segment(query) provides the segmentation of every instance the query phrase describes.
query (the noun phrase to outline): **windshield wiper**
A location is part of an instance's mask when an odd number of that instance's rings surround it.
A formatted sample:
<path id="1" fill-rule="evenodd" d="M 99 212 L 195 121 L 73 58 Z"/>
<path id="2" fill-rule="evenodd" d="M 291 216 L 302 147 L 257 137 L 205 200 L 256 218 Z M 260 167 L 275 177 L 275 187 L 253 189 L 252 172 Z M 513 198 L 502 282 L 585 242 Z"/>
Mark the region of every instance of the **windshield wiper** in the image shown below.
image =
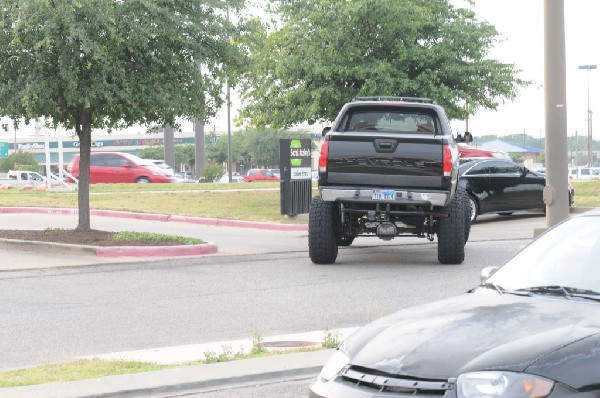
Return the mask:
<path id="1" fill-rule="evenodd" d="M 592 290 L 576 288 L 569 287 L 565 287 L 565 291 L 566 289 L 571 295 L 571 297 L 587 299 L 587 300 L 598 301 L 600 302 L 600 292 L 599 292 Z"/>
<path id="2" fill-rule="evenodd" d="M 500 295 L 507 294 L 515 295 L 520 296 L 530 296 L 530 293 L 527 291 L 519 291 L 522 289 L 516 290 L 508 290 L 501 286 L 488 282 L 485 283 L 480 285 L 482 287 L 496 290 Z"/>
<path id="3" fill-rule="evenodd" d="M 541 286 L 518 289 L 516 291 L 525 293 L 529 295 L 534 294 L 548 294 L 561 296 L 567 298 L 582 298 L 596 301 L 600 301 L 600 292 L 589 290 L 571 287 L 558 285 L 548 285 L 546 286 Z"/>
<path id="4" fill-rule="evenodd" d="M 500 295 L 503 295 L 504 294 L 504 290 L 501 286 L 491 283 L 487 282 L 479 286 L 491 289 L 495 289 Z"/>

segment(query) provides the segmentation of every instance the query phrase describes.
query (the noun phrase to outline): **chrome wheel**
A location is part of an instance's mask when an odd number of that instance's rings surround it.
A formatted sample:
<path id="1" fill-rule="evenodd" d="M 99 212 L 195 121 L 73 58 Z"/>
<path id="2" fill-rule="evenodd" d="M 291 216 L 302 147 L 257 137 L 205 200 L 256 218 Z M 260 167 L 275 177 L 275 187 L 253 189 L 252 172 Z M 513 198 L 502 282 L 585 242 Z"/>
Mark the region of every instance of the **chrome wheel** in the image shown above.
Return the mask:
<path id="1" fill-rule="evenodd" d="M 469 197 L 470 204 L 471 210 L 471 222 L 474 222 L 476 219 L 478 215 L 477 203 L 475 201 L 470 195 Z"/>

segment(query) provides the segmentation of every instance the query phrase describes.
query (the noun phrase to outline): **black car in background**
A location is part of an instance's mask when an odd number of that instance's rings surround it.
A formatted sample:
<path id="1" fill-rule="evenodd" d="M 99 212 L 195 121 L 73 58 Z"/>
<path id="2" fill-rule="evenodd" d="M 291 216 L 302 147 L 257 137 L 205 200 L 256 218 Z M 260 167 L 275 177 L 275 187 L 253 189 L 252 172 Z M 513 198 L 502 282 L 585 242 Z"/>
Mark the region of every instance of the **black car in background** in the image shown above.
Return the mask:
<path id="1" fill-rule="evenodd" d="M 471 221 L 475 221 L 478 215 L 488 213 L 511 214 L 515 211 L 526 210 L 545 210 L 543 199 L 543 189 L 546 184 L 544 175 L 530 170 L 525 167 L 507 160 L 492 158 L 486 158 L 468 161 L 459 166 L 459 186 L 466 190 L 471 201 Z M 569 205 L 572 205 L 574 192 L 569 184 Z"/>
<path id="2" fill-rule="evenodd" d="M 309 391 L 310 398 L 381 398 L 385 397 L 464 398 L 600 398 L 600 265 L 600 209 L 595 209 L 574 217 L 554 227 L 532 242 L 501 267 L 485 267 L 481 273 L 481 284 L 463 295 L 399 311 L 368 324 L 348 337 L 325 365 Z"/>

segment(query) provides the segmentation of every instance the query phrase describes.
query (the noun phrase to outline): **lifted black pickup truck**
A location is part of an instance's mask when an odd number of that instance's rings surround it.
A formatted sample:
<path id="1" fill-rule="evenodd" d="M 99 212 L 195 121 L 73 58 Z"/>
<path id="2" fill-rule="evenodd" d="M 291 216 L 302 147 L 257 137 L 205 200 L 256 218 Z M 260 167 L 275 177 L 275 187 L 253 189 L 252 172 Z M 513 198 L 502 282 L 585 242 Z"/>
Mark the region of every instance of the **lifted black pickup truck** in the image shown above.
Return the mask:
<path id="1" fill-rule="evenodd" d="M 331 128 L 325 128 L 319 163 L 319 195 L 313 198 L 309 212 L 309 254 L 312 262 L 319 264 L 335 263 L 339 246 L 350 246 L 357 236 L 376 236 L 385 240 L 407 235 L 427 238 L 432 241 L 436 234 L 438 238 L 438 260 L 445 264 L 461 264 L 464 259 L 464 247 L 470 231 L 470 204 L 466 192 L 457 189 L 459 156 L 444 109 L 429 99 L 389 97 L 362 97 L 344 105 Z"/>

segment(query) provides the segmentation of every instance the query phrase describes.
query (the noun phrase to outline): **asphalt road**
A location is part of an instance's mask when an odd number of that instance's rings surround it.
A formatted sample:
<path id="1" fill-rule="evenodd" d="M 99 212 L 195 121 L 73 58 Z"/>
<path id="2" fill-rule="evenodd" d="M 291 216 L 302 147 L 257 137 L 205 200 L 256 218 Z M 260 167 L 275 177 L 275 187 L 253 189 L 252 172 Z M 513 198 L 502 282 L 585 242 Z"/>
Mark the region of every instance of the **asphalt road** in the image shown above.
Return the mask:
<path id="1" fill-rule="evenodd" d="M 0 368 L 4 369 L 67 360 L 75 357 L 119 351 L 248 338 L 254 328 L 263 336 L 357 326 L 399 309 L 458 294 L 477 284 L 480 269 L 489 265 L 499 265 L 526 243 L 526 239 L 468 242 L 465 263 L 455 266 L 440 265 L 437 261 L 436 243 L 409 243 L 398 238 L 393 244 L 366 239 L 354 246 L 341 249 L 336 265 L 318 266 L 310 263 L 304 244 L 298 251 L 268 254 L 213 256 L 152 262 L 112 264 L 75 268 L 4 272 L 0 274 L 0 333 Z M 518 228 L 519 218 L 506 224 L 506 228 Z M 277 247 L 277 233 L 272 233 L 271 244 Z"/>

